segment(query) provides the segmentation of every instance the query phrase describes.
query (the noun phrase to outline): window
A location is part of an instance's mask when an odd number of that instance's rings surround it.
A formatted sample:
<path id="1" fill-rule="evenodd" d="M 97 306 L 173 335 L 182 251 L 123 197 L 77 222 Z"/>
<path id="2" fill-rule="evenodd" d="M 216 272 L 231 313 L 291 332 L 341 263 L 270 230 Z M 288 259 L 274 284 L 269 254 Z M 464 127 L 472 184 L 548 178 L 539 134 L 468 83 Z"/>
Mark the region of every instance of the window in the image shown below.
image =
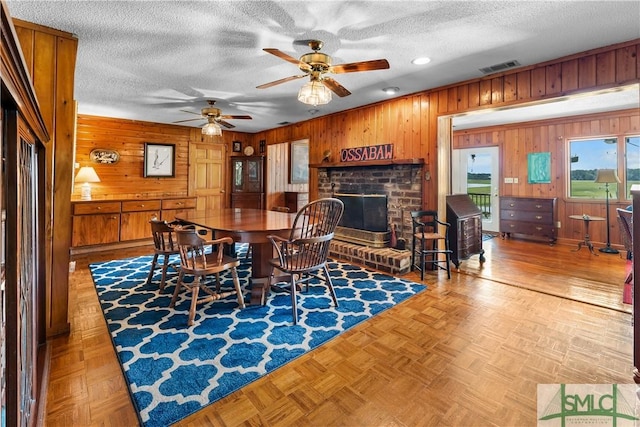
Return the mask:
<path id="1" fill-rule="evenodd" d="M 640 136 L 631 136 L 625 138 L 625 158 L 626 162 L 625 166 L 626 170 L 625 179 L 625 189 L 626 187 L 625 197 L 627 200 L 631 200 L 631 196 L 630 189 L 632 185 L 640 184 Z"/>
<path id="2" fill-rule="evenodd" d="M 575 198 L 606 199 L 605 186 L 594 182 L 595 181 L 598 169 L 613 169 L 618 171 L 617 148 L 617 138 L 596 138 L 598 139 L 576 140 L 569 140 L 570 166 L 570 176 L 569 197 Z M 614 199 L 618 199 L 618 184 L 609 184 L 610 198 Z"/>

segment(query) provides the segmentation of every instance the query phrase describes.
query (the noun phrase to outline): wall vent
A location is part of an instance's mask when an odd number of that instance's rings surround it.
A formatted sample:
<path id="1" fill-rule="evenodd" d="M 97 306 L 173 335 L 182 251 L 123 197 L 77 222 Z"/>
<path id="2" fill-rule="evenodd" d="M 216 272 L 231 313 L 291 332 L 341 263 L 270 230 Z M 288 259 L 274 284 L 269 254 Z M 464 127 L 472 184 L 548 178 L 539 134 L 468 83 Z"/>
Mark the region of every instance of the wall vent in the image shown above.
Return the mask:
<path id="1" fill-rule="evenodd" d="M 498 64 L 497 64 L 487 67 L 481 68 L 480 71 L 485 74 L 490 74 L 495 72 L 502 71 L 507 69 L 514 68 L 520 66 L 520 63 L 516 60 L 513 60 Z"/>

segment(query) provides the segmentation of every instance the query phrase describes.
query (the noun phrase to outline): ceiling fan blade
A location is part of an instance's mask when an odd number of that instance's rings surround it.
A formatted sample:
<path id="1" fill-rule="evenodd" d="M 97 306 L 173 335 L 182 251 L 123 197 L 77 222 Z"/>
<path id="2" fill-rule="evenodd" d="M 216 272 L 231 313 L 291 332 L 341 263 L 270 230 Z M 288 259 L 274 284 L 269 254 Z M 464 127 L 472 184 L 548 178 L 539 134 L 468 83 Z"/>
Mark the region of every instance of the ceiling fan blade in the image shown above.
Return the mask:
<path id="1" fill-rule="evenodd" d="M 306 75 L 298 75 L 296 76 L 292 76 L 278 80 L 258 86 L 255 88 L 262 89 L 263 89 L 271 87 L 279 84 L 298 79 L 304 77 L 306 77 Z"/>
<path id="2" fill-rule="evenodd" d="M 174 123 L 180 123 L 193 121 L 198 120 L 202 120 L 205 118 L 202 117 L 198 118 L 190 119 L 177 121 L 171 122 Z"/>
<path id="3" fill-rule="evenodd" d="M 190 114 L 194 114 L 200 116 L 201 116 L 201 113 L 196 113 L 191 111 L 185 110 L 180 110 L 178 111 L 185 112 Z"/>
<path id="4" fill-rule="evenodd" d="M 220 119 L 216 120 L 217 123 L 227 128 L 232 129 L 230 128 L 235 128 L 235 125 L 232 124 Z"/>
<path id="5" fill-rule="evenodd" d="M 322 83 L 337 95 L 341 97 L 349 96 L 352 93 L 349 91 L 336 81 L 334 79 L 325 77 L 321 81 Z"/>
<path id="6" fill-rule="evenodd" d="M 377 60 L 373 60 L 358 62 L 342 64 L 338 64 L 330 67 L 328 71 L 336 74 L 340 73 L 344 73 L 366 71 L 385 69 L 390 68 L 388 61 L 385 59 L 379 59 Z"/>
<path id="7" fill-rule="evenodd" d="M 248 115 L 220 115 L 222 116 L 218 116 L 222 119 L 252 119 L 252 117 Z"/>
<path id="8" fill-rule="evenodd" d="M 295 58 L 277 49 L 273 48 L 263 48 L 264 51 L 287 61 L 294 64 L 302 69 L 306 70 L 310 70 L 311 67 L 307 64 L 302 62 Z"/>

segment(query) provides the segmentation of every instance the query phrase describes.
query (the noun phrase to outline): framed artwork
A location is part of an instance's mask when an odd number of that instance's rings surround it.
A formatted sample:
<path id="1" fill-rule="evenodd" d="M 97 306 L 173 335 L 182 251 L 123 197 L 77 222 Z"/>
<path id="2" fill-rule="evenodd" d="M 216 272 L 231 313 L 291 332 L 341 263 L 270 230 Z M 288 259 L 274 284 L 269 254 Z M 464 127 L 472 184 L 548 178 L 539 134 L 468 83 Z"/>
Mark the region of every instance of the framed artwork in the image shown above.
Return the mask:
<path id="1" fill-rule="evenodd" d="M 144 177 L 175 177 L 175 145 L 171 144 L 145 143 L 144 148 Z"/>
<path id="2" fill-rule="evenodd" d="M 233 141 L 232 150 L 234 152 L 241 152 L 242 150 L 242 145 L 241 141 Z"/>
<path id="3" fill-rule="evenodd" d="M 539 153 L 528 153 L 528 183 L 532 184 L 545 183 L 551 183 L 551 152 L 541 152 Z"/>
<path id="4" fill-rule="evenodd" d="M 293 184 L 306 183 L 308 182 L 309 151 L 308 140 L 300 140 L 298 141 L 291 142 L 290 147 L 289 183 Z"/>

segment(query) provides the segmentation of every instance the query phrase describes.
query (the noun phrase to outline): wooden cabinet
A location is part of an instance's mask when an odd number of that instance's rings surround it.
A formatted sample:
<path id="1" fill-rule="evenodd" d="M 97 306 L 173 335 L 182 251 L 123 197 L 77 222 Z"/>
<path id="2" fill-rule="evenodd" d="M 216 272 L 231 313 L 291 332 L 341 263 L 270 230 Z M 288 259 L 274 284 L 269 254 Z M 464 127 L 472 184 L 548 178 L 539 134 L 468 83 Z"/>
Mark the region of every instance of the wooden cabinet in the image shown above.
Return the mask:
<path id="1" fill-rule="evenodd" d="M 79 246 L 103 244 L 118 242 L 120 234 L 120 214 L 121 206 L 120 202 L 78 202 L 73 205 L 72 236 L 72 246 Z"/>
<path id="2" fill-rule="evenodd" d="M 471 198 L 466 194 L 460 194 L 458 195 L 451 195 L 446 197 L 447 206 L 446 217 L 446 222 L 450 223 L 449 236 L 449 247 L 452 251 L 451 260 L 458 269 L 460 261 L 468 259 L 473 255 L 478 254 L 481 263 L 485 261 L 484 252 L 482 245 L 482 212 L 473 202 Z"/>
<path id="3" fill-rule="evenodd" d="M 285 206 L 289 208 L 289 211 L 293 213 L 297 212 L 304 206 L 308 203 L 309 199 L 308 193 L 304 192 L 285 192 Z"/>
<path id="4" fill-rule="evenodd" d="M 138 239 L 151 238 L 152 236 L 149 224 L 149 220 L 160 218 L 161 200 L 144 200 L 142 201 L 122 201 L 122 211 L 120 223 L 120 241 L 134 240 Z"/>
<path id="5" fill-rule="evenodd" d="M 556 232 L 557 210 L 555 198 L 500 197 L 500 231 L 503 238 L 512 234 L 518 234 L 527 235 L 535 237 L 545 238 L 551 243 L 555 242 L 556 238 Z"/>
<path id="6" fill-rule="evenodd" d="M 161 213 L 161 219 L 169 222 L 174 220 L 176 216 L 191 218 L 195 212 L 196 204 L 196 198 L 181 198 L 179 199 L 170 199 L 162 200 Z"/>
<path id="7" fill-rule="evenodd" d="M 231 208 L 245 208 L 264 209 L 264 157 L 260 156 L 247 156 L 245 157 L 233 157 L 231 160 L 231 172 L 232 176 L 231 189 Z"/>
<path id="8" fill-rule="evenodd" d="M 72 235 L 72 247 L 79 247 L 149 239 L 152 237 L 149 223 L 150 219 L 159 218 L 172 221 L 177 213 L 186 214 L 195 211 L 196 198 L 178 198 L 138 200 L 104 201 L 83 201 L 73 202 Z"/>

